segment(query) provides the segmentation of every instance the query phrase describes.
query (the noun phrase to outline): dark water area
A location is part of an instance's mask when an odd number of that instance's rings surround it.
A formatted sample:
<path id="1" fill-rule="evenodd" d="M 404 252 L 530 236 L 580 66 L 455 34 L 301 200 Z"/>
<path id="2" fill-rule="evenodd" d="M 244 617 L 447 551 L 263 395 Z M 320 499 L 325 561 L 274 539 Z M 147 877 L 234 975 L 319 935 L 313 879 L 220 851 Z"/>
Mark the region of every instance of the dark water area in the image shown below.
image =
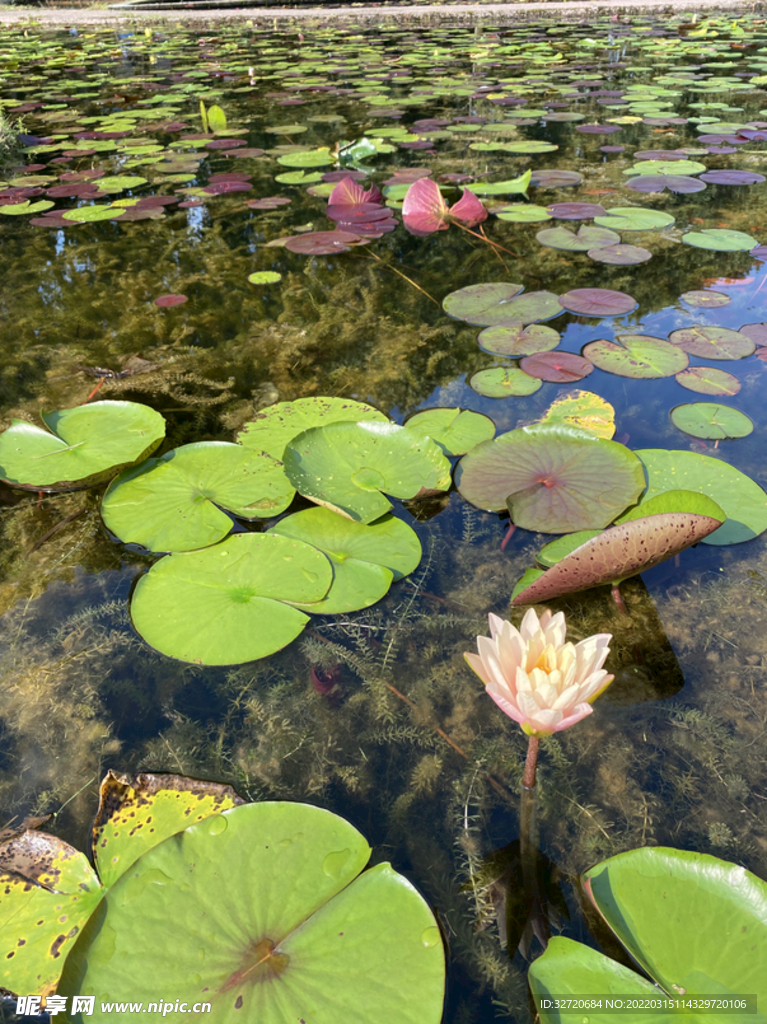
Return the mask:
<path id="1" fill-rule="evenodd" d="M 767 23 L 755 14 L 717 18 L 607 16 L 574 26 L 541 20 L 510 27 L 336 28 L 323 24 L 271 33 L 244 23 L 201 34 L 187 29 L 42 33 L 6 27 L 0 36 L 0 104 L 5 121 L 25 133 L 21 150 L 9 140 L 0 188 L 0 427 L 97 397 L 146 403 L 168 420 L 163 451 L 196 441 L 232 441 L 245 423 L 277 401 L 334 395 L 369 403 L 400 424 L 417 411 L 443 405 L 485 413 L 501 434 L 542 418 L 555 401 L 578 390 L 598 396 L 614 409 L 615 437 L 630 448 L 694 452 L 734 467 L 765 487 L 767 328 L 741 333 L 767 316 Z M 394 501 L 394 513 L 417 531 L 424 553 L 418 569 L 367 610 L 315 618 L 298 640 L 269 658 L 224 668 L 181 663 L 151 648 L 130 624 L 130 588 L 158 558 L 109 534 L 98 511 L 104 488 L 42 495 L 0 486 L 0 825 L 52 812 L 47 828 L 82 848 L 105 770 L 175 772 L 229 783 L 249 800 L 284 799 L 312 802 L 346 816 L 370 841 L 375 857 L 406 873 L 438 914 L 449 945 L 445 1022 L 529 1021 L 526 959 L 501 947 L 489 892 L 477 884 L 485 857 L 519 838 L 518 794 L 527 740 L 484 694 L 462 657 L 487 630 L 487 612 L 521 619 L 508 605 L 513 587 L 550 536 L 520 529 L 501 551 L 509 517 L 473 507 L 457 490 L 427 503 Z M 640 846 L 663 845 L 714 854 L 767 878 L 767 569 L 767 495 L 747 542 L 699 544 L 622 585 L 631 618 L 619 616 L 605 587 L 547 602 L 567 615 L 569 639 L 613 633 L 609 669 L 617 679 L 582 723 L 541 742 L 538 809 L 541 848 L 555 865 L 570 919 L 562 933 L 617 955 L 583 912 L 576 876 L 603 858 Z M 714 391 L 692 393 L 673 371 L 639 379 L 596 367 L 579 381 L 544 381 L 532 394 L 488 393 L 474 376 L 484 369 L 518 370 L 518 358 L 485 352 L 476 341 L 482 327 L 446 315 L 441 302 L 460 287 L 514 281 L 527 293 L 609 288 L 636 300 L 624 315 L 531 317 L 561 334 L 555 352 L 580 354 L 589 343 L 636 334 L 664 340 L 680 329 L 724 328 L 754 342 L 746 354 L 714 332 L 707 358 L 691 353 L 688 366 L 723 371 Z M 397 228 L 332 255 L 294 252 L 284 240 L 333 229 L 326 200 L 344 170 L 380 187 L 393 210 Z M 490 216 L 469 233 L 453 222 L 423 237 L 405 230 L 400 203 L 418 168 L 443 185 L 452 206 L 462 186 L 507 182 L 533 171 L 529 189 L 481 196 Z M 620 231 L 620 245 L 644 248 L 643 262 L 601 263 L 598 246 L 586 252 L 541 243 L 541 230 L 595 226 L 594 215 L 565 220 L 545 208 L 565 202 L 650 210 L 674 218 L 661 227 Z M 744 412 L 754 429 L 738 439 L 691 436 L 671 422 L 673 408 L 700 400 Z M 653 192 L 632 189 L 647 159 L 662 178 Z M 226 125 L 206 132 L 200 103 L 222 109 Z M 737 172 L 730 183 L 699 178 L 716 170 Z M 540 220 L 503 220 L 527 205 Z M 262 271 L 278 275 L 270 284 L 248 281 Z M 545 171 L 572 172 L 565 185 Z"/>

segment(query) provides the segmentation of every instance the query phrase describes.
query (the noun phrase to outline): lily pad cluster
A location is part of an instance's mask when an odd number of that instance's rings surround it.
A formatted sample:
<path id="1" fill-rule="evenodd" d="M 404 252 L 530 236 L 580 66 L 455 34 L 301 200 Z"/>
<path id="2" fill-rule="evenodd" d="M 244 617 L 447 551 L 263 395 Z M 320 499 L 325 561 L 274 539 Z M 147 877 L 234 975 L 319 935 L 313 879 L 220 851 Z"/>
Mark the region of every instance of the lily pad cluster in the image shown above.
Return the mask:
<path id="1" fill-rule="evenodd" d="M 100 1003 L 133 999 L 140 976 L 142 999 L 168 1007 L 200 1005 L 211 1022 L 230 1022 L 240 1014 L 271 1024 L 306 1014 L 309 1001 L 314 1019 L 328 1024 L 350 1013 L 376 1024 L 395 1019 L 411 1024 L 439 1024 L 444 988 L 444 954 L 439 929 L 427 904 L 407 879 L 385 862 L 365 870 L 372 850 L 358 830 L 340 816 L 312 805 L 284 802 L 245 803 L 230 787 L 172 775 L 117 775 L 110 771 L 101 784 L 99 809 L 90 839 L 95 871 L 85 855 L 54 836 L 24 828 L 0 846 L 1 911 L 3 919 L 0 984 L 9 991 L 72 996 L 87 991 Z M 397 986 L 388 985 L 391 970 L 397 970 Z M 87 1011 L 74 1015 L 74 1021 L 87 1020 Z"/>

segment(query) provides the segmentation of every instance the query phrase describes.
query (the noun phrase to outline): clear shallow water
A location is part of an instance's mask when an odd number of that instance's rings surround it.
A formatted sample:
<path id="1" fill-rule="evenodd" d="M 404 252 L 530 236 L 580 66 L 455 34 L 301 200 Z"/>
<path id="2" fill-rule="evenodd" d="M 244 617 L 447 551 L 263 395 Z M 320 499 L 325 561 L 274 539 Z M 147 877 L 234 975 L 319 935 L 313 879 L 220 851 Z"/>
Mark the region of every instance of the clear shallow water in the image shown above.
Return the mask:
<path id="1" fill-rule="evenodd" d="M 767 242 L 766 183 L 644 196 L 625 187 L 636 150 L 694 148 L 707 168 L 763 170 L 765 142 L 700 144 L 694 117 L 725 118 L 727 134 L 766 118 L 767 97 L 751 78 L 761 75 L 766 37 L 760 22 L 726 20 L 693 37 L 682 20 L 605 21 L 579 28 L 534 23 L 506 29 L 336 30 L 322 26 L 274 35 L 244 26 L 207 36 L 95 33 L 39 37 L 5 30 L 0 70 L 4 110 L 41 141 L 24 158 L 50 177 L 92 170 L 143 176 L 147 183 L 94 201 L 162 194 L 199 206 L 166 205 L 162 219 L 47 228 L 29 224 L 31 215 L 1 217 L 0 396 L 4 421 L 81 403 L 98 381 L 91 368 L 143 371 L 106 378 L 99 395 L 148 402 L 169 419 L 168 447 L 199 439 L 229 439 L 256 411 L 272 402 L 318 393 L 368 400 L 399 421 L 420 407 L 458 405 L 491 415 L 499 433 L 535 419 L 569 386 L 547 383 L 530 398 L 487 399 L 466 383 L 479 368 L 512 363 L 479 351 L 476 328 L 446 317 L 438 304 L 453 289 L 483 281 L 516 280 L 528 291 L 602 287 L 631 293 L 639 305 L 626 317 L 552 319 L 565 352 L 626 331 L 662 337 L 694 322 L 737 328 L 764 320 L 765 264 L 746 252 L 712 253 L 681 242 L 687 231 L 724 226 Z M 449 1022 L 528 1018 L 525 962 L 502 951 L 486 905 L 463 890 L 484 856 L 514 840 L 524 738 L 485 698 L 463 660 L 492 610 L 504 614 L 512 587 L 545 539 L 520 530 L 501 556 L 505 523 L 452 493 L 445 508 L 421 523 L 397 509 L 420 533 L 425 555 L 419 570 L 370 611 L 316 622 L 298 643 L 270 659 L 229 670 L 183 666 L 150 650 L 131 629 L 126 605 L 132 581 L 153 559 L 113 541 L 100 523 L 97 492 L 43 497 L 3 491 L 2 657 L 0 787 L 3 819 L 54 810 L 53 829 L 80 845 L 105 768 L 183 772 L 232 782 L 244 797 L 308 799 L 347 815 L 368 837 L 379 857 L 408 872 L 439 912 L 450 941 Z M 625 586 L 633 623 L 621 622 L 603 590 L 562 600 L 574 637 L 613 631 L 615 682 L 587 721 L 543 746 L 540 771 L 541 845 L 560 869 L 572 919 L 564 934 L 590 942 L 571 878 L 602 857 L 648 842 L 676 845 L 737 860 L 767 878 L 765 819 L 765 552 L 763 538 L 727 549 L 701 545 Z M 266 244 L 307 227 L 329 230 L 324 197 L 274 178 L 295 169 L 278 163 L 282 146 L 330 147 L 362 137 L 382 138 L 369 178 L 380 185 L 403 167 L 501 182 L 530 169 L 565 168 L 583 175 L 580 185 L 528 192 L 535 204 L 578 201 L 664 210 L 677 218 L 670 229 L 622 235 L 653 252 L 649 263 L 612 267 L 539 244 L 536 232 L 567 220 L 525 225 L 486 220 L 487 236 L 518 255 L 512 258 L 453 228 L 422 239 L 397 230 L 343 255 L 306 257 Z M 631 447 L 702 448 L 668 420 L 674 405 L 701 399 L 670 379 L 634 380 L 596 370 L 579 384 L 614 404 L 617 432 Z M 691 362 L 726 369 L 742 383 L 738 396 L 722 399 L 753 417 L 752 435 L 705 449 L 764 483 L 763 362 L 755 354 L 739 361 Z M 230 137 L 263 154 L 228 155 L 199 138 L 199 100 L 223 106 Z M 498 138 L 558 145 L 540 155 L 471 149 L 472 143 Z M 247 174 L 252 190 L 218 195 L 189 193 L 223 173 Z M 731 297 L 720 310 L 691 309 L 678 296 L 702 287 Z M 674 93 L 648 114 L 626 92 L 637 84 Z M 428 118 L 449 122 L 401 143 L 384 130 Z M 636 117 L 605 136 L 576 132 L 577 125 Z M 339 667 L 333 692 L 317 692 L 310 671 Z M 266 195 L 291 199 L 272 212 L 243 205 Z M 259 269 L 283 274 L 276 285 L 254 286 L 246 278 Z M 54 196 L 54 210 L 88 207 L 94 199 Z M 56 188 L 62 180 L 24 186 L 11 165 L 6 188 Z M 185 304 L 161 309 L 153 300 L 169 292 L 187 296 Z M 468 759 L 446 747 L 434 727 L 447 731 Z M 500 137 L 486 127 L 514 121 L 516 131 Z M 552 122 L 551 111 L 584 115 L 579 121 Z M 507 800 L 485 780 L 489 772 L 513 795 Z M 398 699 L 387 683 L 409 697 L 417 712 Z M 92 130 L 121 138 L 76 138 Z M 309 173 L 335 170 L 332 157 Z"/>

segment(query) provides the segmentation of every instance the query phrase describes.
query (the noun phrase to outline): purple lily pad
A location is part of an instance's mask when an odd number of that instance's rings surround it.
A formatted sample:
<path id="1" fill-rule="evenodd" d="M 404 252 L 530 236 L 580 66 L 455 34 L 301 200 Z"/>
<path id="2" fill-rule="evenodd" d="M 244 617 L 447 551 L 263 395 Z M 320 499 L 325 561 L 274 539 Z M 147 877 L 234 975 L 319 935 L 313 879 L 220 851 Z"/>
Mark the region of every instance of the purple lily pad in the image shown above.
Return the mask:
<path id="1" fill-rule="evenodd" d="M 588 124 L 584 125 L 576 125 L 575 130 L 580 133 L 598 135 L 605 135 L 613 133 L 620 130 L 620 125 Z"/>
<path id="2" fill-rule="evenodd" d="M 326 206 L 326 214 L 331 220 L 352 223 L 359 221 L 361 223 L 371 223 L 392 218 L 392 212 L 388 207 L 383 207 L 376 203 L 362 202 L 357 204 L 345 203 L 339 203 Z"/>
<path id="3" fill-rule="evenodd" d="M 620 244 L 588 250 L 587 254 L 590 258 L 598 262 L 614 265 L 636 265 L 648 261 L 653 256 L 650 251 L 642 247 L 630 244 Z"/>
<path id="4" fill-rule="evenodd" d="M 530 181 L 531 186 L 543 188 L 553 188 L 575 186 L 581 184 L 583 177 L 578 172 L 556 169 L 533 170 Z"/>
<path id="5" fill-rule="evenodd" d="M 680 175 L 637 175 L 626 182 L 626 187 L 632 190 L 644 193 L 657 192 L 663 192 L 665 188 L 672 192 L 685 194 L 698 192 L 706 189 L 706 184 L 696 178 Z"/>
<path id="6" fill-rule="evenodd" d="M 749 254 L 753 257 L 757 259 L 763 260 L 767 260 L 767 245 L 761 245 L 752 249 Z"/>
<path id="7" fill-rule="evenodd" d="M 662 160 L 667 161 L 680 160 L 684 160 L 688 158 L 686 154 L 677 150 L 673 150 L 651 149 L 652 150 L 644 150 L 636 151 L 633 155 L 635 160 Z"/>
<path id="8" fill-rule="evenodd" d="M 254 187 L 251 183 L 242 181 L 222 181 L 206 186 L 201 191 L 211 195 L 218 195 L 236 192 L 250 191 Z"/>
<path id="9" fill-rule="evenodd" d="M 731 303 L 731 297 L 722 292 L 703 290 L 693 290 L 683 293 L 679 298 L 686 303 L 695 308 L 702 308 L 707 309 L 723 307 Z"/>
<path id="10" fill-rule="evenodd" d="M 347 252 L 354 245 L 365 244 L 368 240 L 357 234 L 339 230 L 330 231 L 310 232 L 298 235 L 290 236 L 285 242 L 285 248 L 295 253 L 306 255 L 326 255 Z"/>
<path id="11" fill-rule="evenodd" d="M 290 199 L 286 197 L 267 197 L 257 200 L 249 200 L 245 201 L 245 205 L 252 209 L 264 209 L 271 210 L 290 203 Z"/>
<path id="12" fill-rule="evenodd" d="M 460 460 L 456 472 L 456 484 L 463 497 L 477 507 L 492 511 L 510 510 L 513 522 L 522 528 L 551 533 L 570 533 L 578 530 L 603 528 L 627 507 L 635 502 L 646 485 L 640 460 L 623 445 L 564 427 L 533 426 L 507 432 L 492 441 L 482 442 Z"/>
<path id="13" fill-rule="evenodd" d="M 581 379 L 593 372 L 594 368 L 593 364 L 578 354 L 567 352 L 553 352 L 549 351 L 532 354 L 523 358 L 520 362 L 520 368 L 531 376 L 536 377 L 546 382 L 559 383 L 570 383 Z"/>
<path id="14" fill-rule="evenodd" d="M 743 334 L 751 340 L 758 346 L 767 346 L 767 322 L 753 323 L 742 326 L 739 330 L 739 333 Z"/>
<path id="15" fill-rule="evenodd" d="M 157 297 L 154 301 L 154 304 L 159 307 L 164 308 L 171 307 L 183 304 L 188 301 L 188 296 L 181 294 L 168 294 Z"/>
<path id="16" fill-rule="evenodd" d="M 670 343 L 679 347 L 689 354 L 704 358 L 723 360 L 736 360 L 752 355 L 756 347 L 755 342 L 742 332 L 715 326 L 697 324 L 690 327 L 674 331 L 669 336 Z"/>
<path id="17" fill-rule="evenodd" d="M 581 202 L 570 202 L 552 204 L 546 208 L 548 214 L 553 217 L 558 219 L 573 220 L 580 220 L 591 219 L 597 216 L 604 216 L 606 212 L 605 208 L 600 204 Z"/>
<path id="18" fill-rule="evenodd" d="M 757 173 L 738 170 L 726 170 L 725 169 L 708 171 L 700 175 L 700 179 L 709 184 L 732 185 L 743 186 L 757 184 L 766 181 L 765 176 Z"/>
<path id="19" fill-rule="evenodd" d="M 355 181 L 359 182 L 365 180 L 367 174 L 358 171 L 346 170 L 339 170 L 328 172 L 322 175 L 322 181 L 329 183 L 337 183 L 346 178 L 350 178 Z"/>
<path id="20" fill-rule="evenodd" d="M 623 315 L 635 309 L 638 304 L 633 297 L 623 292 L 606 289 L 594 288 L 573 289 L 560 296 L 559 300 L 562 306 L 569 312 L 586 316 L 597 317 Z"/>
<path id="21" fill-rule="evenodd" d="M 600 151 L 608 154 L 615 153 L 620 153 L 625 151 L 625 146 L 618 146 L 606 145 L 600 147 Z"/>
<path id="22" fill-rule="evenodd" d="M 256 158 L 264 155 L 265 150 L 255 147 L 246 147 L 239 149 L 227 149 L 221 151 L 221 155 L 229 157 L 235 157 L 247 159 L 250 158 Z"/>

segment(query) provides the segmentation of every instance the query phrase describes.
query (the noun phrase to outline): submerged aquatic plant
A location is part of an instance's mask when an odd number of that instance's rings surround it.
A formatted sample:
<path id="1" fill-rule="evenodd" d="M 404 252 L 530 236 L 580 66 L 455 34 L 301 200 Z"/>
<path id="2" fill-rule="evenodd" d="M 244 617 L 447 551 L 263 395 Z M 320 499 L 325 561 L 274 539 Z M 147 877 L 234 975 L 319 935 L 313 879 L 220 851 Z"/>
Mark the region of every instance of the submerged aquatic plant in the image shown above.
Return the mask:
<path id="1" fill-rule="evenodd" d="M 566 629 L 564 613 L 554 615 L 548 609 L 539 617 L 531 607 L 525 615 L 518 631 L 510 622 L 490 613 L 489 618 L 491 637 L 477 637 L 479 655 L 465 653 L 467 662 L 485 684 L 488 694 L 507 715 L 517 722 L 530 738 L 523 784 L 528 790 L 534 788 L 539 738 L 566 729 L 591 713 L 591 703 L 614 679 L 602 667 L 609 651 L 610 634 L 597 634 L 574 645 L 565 641 Z"/>

